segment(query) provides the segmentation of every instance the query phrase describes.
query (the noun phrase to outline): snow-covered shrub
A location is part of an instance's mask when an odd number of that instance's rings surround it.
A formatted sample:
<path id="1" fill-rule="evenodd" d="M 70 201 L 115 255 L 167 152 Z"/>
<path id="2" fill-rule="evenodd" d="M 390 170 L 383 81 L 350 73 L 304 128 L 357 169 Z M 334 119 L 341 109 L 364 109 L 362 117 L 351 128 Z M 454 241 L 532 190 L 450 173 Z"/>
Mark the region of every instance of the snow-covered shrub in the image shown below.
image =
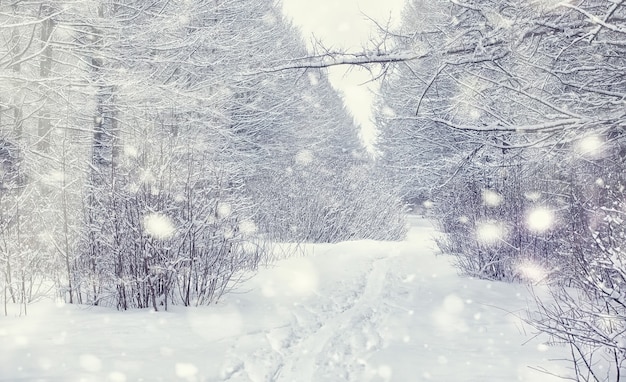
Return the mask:
<path id="1" fill-rule="evenodd" d="M 384 106 L 394 113 L 380 113 L 381 139 L 389 168 L 398 171 L 409 195 L 429 198 L 430 214 L 445 234 L 440 244 L 445 252 L 455 255 L 462 272 L 473 276 L 548 284 L 553 292 L 553 301 L 537 299 L 539 308 L 531 318 L 538 328 L 571 347 L 576 381 L 615 381 L 624 380 L 626 317 L 625 202 L 626 138 L 624 131 L 625 57 L 623 41 L 626 11 L 623 3 L 598 0 L 576 3 L 500 1 L 448 1 L 434 2 L 413 1 L 408 5 L 403 29 L 396 34 L 399 46 L 437 47 L 421 54 L 423 58 L 401 65 L 383 84 Z M 433 13 L 433 19 L 424 18 L 424 11 Z"/>
<path id="2" fill-rule="evenodd" d="M 285 173 L 276 176 L 276 187 L 271 187 L 272 195 L 260 195 L 261 230 L 275 241 L 313 242 L 335 242 L 360 239 L 401 240 L 406 234 L 403 205 L 400 199 L 387 183 L 383 174 L 373 165 L 350 157 L 350 154 L 344 154 L 333 161 L 319 160 L 309 166 L 296 166 Z"/>
<path id="3" fill-rule="evenodd" d="M 20 243 L 16 240 L 17 219 L 19 219 L 19 196 L 23 193 L 21 189 L 23 185 L 20 181 L 20 176 L 19 163 L 22 161 L 18 154 L 18 147 L 8 139 L 2 138 L 0 141 L 0 237 L 3 237 L 0 241 L 0 285 L 2 289 L 0 292 L 0 297 L 6 305 L 8 299 L 14 303 L 22 300 L 18 284 L 14 282 L 15 271 L 20 269 L 17 264 L 19 260 L 16 245 Z"/>
<path id="4" fill-rule="evenodd" d="M 0 142 L 0 301 L 23 304 L 26 310 L 26 305 L 49 291 L 50 273 L 55 270 L 56 256 L 55 249 L 49 247 L 50 223 L 44 219 L 44 209 L 49 206 L 39 192 L 39 185 L 26 175 L 28 170 L 23 149 L 16 138 L 11 139 L 3 138 Z"/>
<path id="5" fill-rule="evenodd" d="M 263 241 L 256 235 L 253 220 L 253 210 L 250 200 L 240 192 L 243 182 L 235 164 L 236 154 L 230 151 L 226 154 L 210 152 L 211 147 L 224 143 L 217 138 L 187 121 L 186 115 L 172 112 L 166 116 L 146 116 L 146 119 L 161 119 L 161 123 L 155 124 L 149 129 L 131 129 L 123 135 L 127 146 L 115 165 L 111 181 L 106 181 L 90 189 L 86 218 L 92 228 L 84 231 L 81 244 L 82 255 L 76 262 L 75 274 L 77 278 L 74 289 L 78 302 L 112 306 L 122 309 L 151 307 L 157 310 L 170 304 L 203 305 L 214 303 L 247 272 L 254 271 L 265 253 Z"/>
<path id="6" fill-rule="evenodd" d="M 624 378 L 626 357 L 626 246 L 626 179 L 624 171 L 626 140 L 623 133 L 609 130 L 593 153 L 588 150 L 581 151 L 579 144 L 572 147 L 573 152 L 566 166 L 569 170 L 566 202 L 561 213 L 562 225 L 561 235 L 554 240 L 560 245 L 555 250 L 562 260 L 558 264 L 558 285 L 551 285 L 552 298 L 548 300 L 537 298 L 538 307 L 531 315 L 531 320 L 537 328 L 552 335 L 557 342 L 563 343 L 570 347 L 577 381 L 618 381 Z"/>
<path id="7" fill-rule="evenodd" d="M 586 215 L 588 230 L 571 234 L 575 242 L 574 251 L 569 253 L 571 263 L 570 267 L 576 270 L 567 286 L 552 286 L 552 300 L 547 301 L 537 298 L 538 308 L 531 316 L 531 320 L 537 328 L 552 335 L 555 341 L 563 343 L 571 348 L 575 373 L 578 381 L 621 381 L 626 371 L 626 189 L 626 183 L 623 174 L 611 173 L 603 182 L 602 189 L 595 194 L 602 194 L 588 200 L 578 208 Z"/>

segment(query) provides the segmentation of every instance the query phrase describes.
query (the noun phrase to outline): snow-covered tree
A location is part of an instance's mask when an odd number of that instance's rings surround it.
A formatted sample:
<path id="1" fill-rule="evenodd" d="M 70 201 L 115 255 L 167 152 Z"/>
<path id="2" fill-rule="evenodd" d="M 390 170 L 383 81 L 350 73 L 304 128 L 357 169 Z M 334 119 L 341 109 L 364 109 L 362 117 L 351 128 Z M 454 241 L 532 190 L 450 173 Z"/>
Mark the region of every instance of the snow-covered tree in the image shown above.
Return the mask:
<path id="1" fill-rule="evenodd" d="M 385 164 L 403 185 L 405 198 L 429 202 L 430 212 L 446 235 L 441 244 L 445 251 L 456 255 L 462 271 L 481 277 L 558 283 L 577 287 L 576 292 L 558 289 L 556 306 L 545 305 L 540 316 L 541 327 L 573 345 L 579 380 L 618 380 L 623 358 L 619 325 L 611 325 L 608 331 L 593 324 L 601 315 L 609 321 L 621 321 L 619 290 L 623 241 L 621 224 L 626 137 L 624 133 L 625 59 L 624 43 L 626 7 L 623 3 L 600 0 L 574 4 L 568 2 L 480 1 L 411 2 L 407 8 L 404 27 L 393 35 L 400 51 L 413 51 L 415 57 L 390 71 L 384 84 L 378 119 L 382 129 L 381 147 Z M 613 367 L 608 374 L 599 374 L 594 361 L 607 350 Z"/>
<path id="2" fill-rule="evenodd" d="M 276 4 L 258 0 L 235 2 L 209 1 L 40 1 L 0 4 L 0 50 L 0 129 L 3 155 L 0 265 L 5 299 L 26 302 L 36 295 L 35 286 L 43 280 L 55 282 L 59 295 L 71 302 L 110 305 L 122 309 L 182 303 L 186 305 L 212 303 L 247 271 L 254 270 L 264 254 L 266 239 L 332 241 L 361 237 L 399 237 L 404 231 L 398 203 L 368 176 L 369 161 L 365 157 L 354 126 L 322 71 L 260 72 L 256 69 L 306 51 L 294 28 L 284 20 Z M 385 213 L 363 202 L 370 199 L 385 200 Z"/>

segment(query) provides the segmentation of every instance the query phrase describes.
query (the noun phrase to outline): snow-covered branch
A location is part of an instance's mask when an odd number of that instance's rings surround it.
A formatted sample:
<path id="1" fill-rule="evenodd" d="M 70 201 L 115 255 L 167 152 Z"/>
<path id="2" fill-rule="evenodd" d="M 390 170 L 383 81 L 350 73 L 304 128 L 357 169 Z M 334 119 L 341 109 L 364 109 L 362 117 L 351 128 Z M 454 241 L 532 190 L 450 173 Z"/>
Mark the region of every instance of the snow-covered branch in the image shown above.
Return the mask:
<path id="1" fill-rule="evenodd" d="M 575 118 L 544 122 L 543 123 L 528 125 L 507 125 L 509 126 L 494 124 L 496 125 L 460 125 L 445 119 L 437 118 L 433 118 L 432 121 L 441 123 L 453 129 L 480 132 L 505 132 L 528 133 L 552 133 L 556 130 L 559 130 L 565 128 L 582 128 L 591 123 L 596 123 L 599 122 L 589 119 Z"/>
<path id="2" fill-rule="evenodd" d="M 271 62 L 267 64 L 267 67 L 245 73 L 246 76 L 253 76 L 262 73 L 269 73 L 297 69 L 319 69 L 342 65 L 356 65 L 385 64 L 412 61 L 424 57 L 424 55 L 409 51 L 400 51 L 398 52 L 362 52 L 358 53 L 330 52 L 326 54 L 288 60 L 283 60 L 279 62 Z"/>
<path id="3" fill-rule="evenodd" d="M 616 25 L 612 24 L 608 22 L 609 18 L 613 15 L 617 8 L 623 6 L 624 0 L 616 1 L 603 18 L 596 16 L 584 9 L 579 6 L 574 5 L 564 1 L 560 3 L 560 5 L 574 10 L 582 14 L 588 18 L 592 23 L 612 31 L 622 34 L 626 34 L 626 29 L 620 27 Z M 592 31 L 592 36 L 596 36 L 600 29 L 598 27 L 593 33 Z"/>

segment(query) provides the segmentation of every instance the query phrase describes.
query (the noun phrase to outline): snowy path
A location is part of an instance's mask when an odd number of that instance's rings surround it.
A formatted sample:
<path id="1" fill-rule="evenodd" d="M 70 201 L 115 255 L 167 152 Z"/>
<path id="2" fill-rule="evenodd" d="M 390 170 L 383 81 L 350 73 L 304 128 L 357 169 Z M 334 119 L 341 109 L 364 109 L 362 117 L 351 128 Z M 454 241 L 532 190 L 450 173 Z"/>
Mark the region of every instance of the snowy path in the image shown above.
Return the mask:
<path id="1" fill-rule="evenodd" d="M 37 304 L 27 318 L 0 318 L 0 381 L 282 381 L 461 381 L 492 382 L 513 381 L 542 382 L 561 380 L 535 371 L 531 367 L 546 367 L 561 373 L 565 364 L 548 362 L 549 358 L 564 358 L 564 350 L 545 346 L 537 339 L 531 340 L 513 313 L 520 313 L 526 304 L 527 294 L 525 287 L 459 278 L 446 256 L 435 256 L 432 229 L 423 221 L 415 219 L 408 239 L 400 243 L 368 241 L 311 246 L 311 255 L 281 261 L 273 268 L 264 270 L 217 306 L 199 309 L 176 309 L 171 312 L 151 313 L 147 311 L 126 312 Z"/>
<path id="2" fill-rule="evenodd" d="M 321 328 L 290 350 L 291 355 L 282 362 L 288 366 L 288 371 L 281 374 L 279 380 L 292 381 L 307 377 L 310 381 L 314 379 L 315 373 L 319 366 L 316 362 L 322 362 L 319 356 L 325 355 L 335 350 L 330 341 L 346 333 L 368 336 L 366 332 L 358 333 L 349 332 L 367 318 L 372 311 L 372 307 L 376 305 L 381 295 L 388 269 L 385 259 L 380 259 L 375 261 L 366 281 L 363 291 L 354 304 L 334 317 L 327 319 Z M 333 361 L 339 361 L 339 352 L 331 355 Z M 303 353 L 312 356 L 302 357 Z M 349 342 L 352 338 L 347 338 Z"/>

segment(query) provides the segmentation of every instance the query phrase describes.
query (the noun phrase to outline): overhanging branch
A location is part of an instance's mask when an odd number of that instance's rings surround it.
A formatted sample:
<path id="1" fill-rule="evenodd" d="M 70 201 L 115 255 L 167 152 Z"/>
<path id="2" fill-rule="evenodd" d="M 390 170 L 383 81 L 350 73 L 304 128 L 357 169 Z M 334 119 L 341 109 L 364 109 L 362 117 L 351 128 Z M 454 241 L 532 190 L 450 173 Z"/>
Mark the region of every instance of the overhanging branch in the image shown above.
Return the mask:
<path id="1" fill-rule="evenodd" d="M 505 132 L 528 133 L 551 133 L 557 130 L 569 127 L 583 127 L 589 123 L 594 121 L 590 119 L 570 118 L 530 125 L 512 125 L 510 126 L 494 125 L 474 126 L 470 125 L 459 125 L 448 120 L 437 118 L 432 118 L 432 121 L 443 124 L 449 127 L 457 130 L 461 130 L 481 132 Z"/>
<path id="2" fill-rule="evenodd" d="M 268 63 L 267 67 L 246 73 L 243 75 L 254 75 L 264 73 L 270 73 L 295 69 L 305 69 L 326 68 L 343 65 L 357 65 L 380 64 L 403 62 L 411 61 L 422 58 L 429 54 L 419 54 L 409 51 L 401 51 L 388 53 L 374 52 L 344 53 L 329 53 L 319 56 L 306 57 L 284 61 L 280 63 Z"/>

